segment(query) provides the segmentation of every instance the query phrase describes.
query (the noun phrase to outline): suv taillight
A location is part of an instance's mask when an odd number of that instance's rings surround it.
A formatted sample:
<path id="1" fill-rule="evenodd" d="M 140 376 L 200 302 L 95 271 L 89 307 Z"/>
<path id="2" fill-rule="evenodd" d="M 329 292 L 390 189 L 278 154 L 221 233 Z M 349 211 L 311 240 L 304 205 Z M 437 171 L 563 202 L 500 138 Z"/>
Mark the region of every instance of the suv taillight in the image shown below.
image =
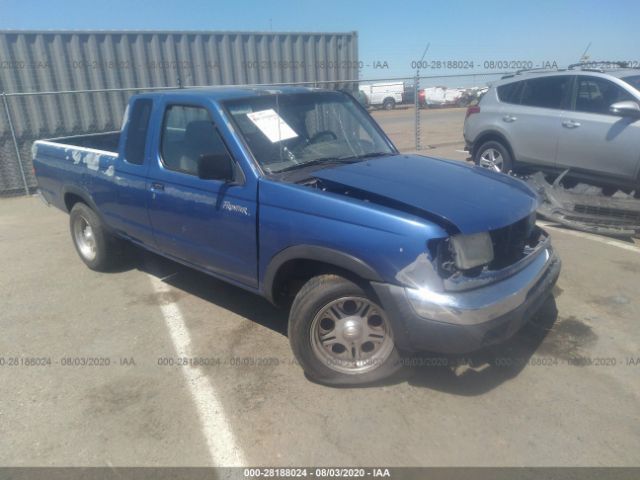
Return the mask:
<path id="1" fill-rule="evenodd" d="M 469 116 L 473 114 L 480 113 L 480 106 L 476 105 L 472 106 L 468 106 L 466 114 L 465 119 L 469 117 Z"/>

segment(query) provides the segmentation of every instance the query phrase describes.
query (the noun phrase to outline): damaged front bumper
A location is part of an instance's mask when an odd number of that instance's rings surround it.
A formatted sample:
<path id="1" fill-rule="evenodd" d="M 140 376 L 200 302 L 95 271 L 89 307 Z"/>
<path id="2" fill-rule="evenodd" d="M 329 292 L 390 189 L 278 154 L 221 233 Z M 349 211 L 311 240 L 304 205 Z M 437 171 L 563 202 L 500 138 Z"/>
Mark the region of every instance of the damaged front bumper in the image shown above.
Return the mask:
<path id="1" fill-rule="evenodd" d="M 640 200 L 635 199 L 628 195 L 623 198 L 609 197 L 601 195 L 575 193 L 561 186 L 561 180 L 569 171 L 565 171 L 553 184 L 548 183 L 541 171 L 531 175 L 526 181 L 539 195 L 541 202 L 538 208 L 538 213 L 545 218 L 570 228 L 591 233 L 625 238 L 640 234 Z"/>
<path id="2" fill-rule="evenodd" d="M 429 351 L 443 353 L 466 353 L 508 339 L 526 323 L 548 297 L 559 275 L 561 262 L 548 241 L 533 253 L 507 278 L 469 290 L 438 292 L 380 283 L 372 284 L 393 322 L 393 332 L 398 347 L 406 351 Z"/>

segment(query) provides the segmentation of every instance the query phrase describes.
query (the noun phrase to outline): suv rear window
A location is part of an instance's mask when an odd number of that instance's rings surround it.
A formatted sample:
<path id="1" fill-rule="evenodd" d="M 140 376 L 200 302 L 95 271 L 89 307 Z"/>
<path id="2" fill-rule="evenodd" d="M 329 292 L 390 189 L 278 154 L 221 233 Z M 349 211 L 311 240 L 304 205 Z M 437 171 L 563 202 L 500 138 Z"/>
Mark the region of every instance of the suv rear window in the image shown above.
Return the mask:
<path id="1" fill-rule="evenodd" d="M 545 108 L 560 109 L 567 106 L 571 85 L 572 76 L 551 76 L 525 80 L 519 104 L 524 105 Z"/>
<path id="2" fill-rule="evenodd" d="M 501 102 L 507 103 L 518 104 L 520 99 L 521 88 L 524 82 L 520 81 L 510 83 L 497 87 L 497 91 L 498 97 Z"/>

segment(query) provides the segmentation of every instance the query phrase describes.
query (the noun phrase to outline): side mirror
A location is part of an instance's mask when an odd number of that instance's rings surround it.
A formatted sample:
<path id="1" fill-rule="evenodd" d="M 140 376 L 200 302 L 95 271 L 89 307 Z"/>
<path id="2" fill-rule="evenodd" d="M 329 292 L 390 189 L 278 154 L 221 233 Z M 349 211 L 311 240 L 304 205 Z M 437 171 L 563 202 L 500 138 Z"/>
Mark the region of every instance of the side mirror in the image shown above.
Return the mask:
<path id="1" fill-rule="evenodd" d="M 205 154 L 200 156 L 197 163 L 197 174 L 200 179 L 209 180 L 233 181 L 233 167 L 232 160 L 228 155 L 223 153 L 224 154 Z"/>
<path id="2" fill-rule="evenodd" d="M 634 101 L 629 100 L 627 101 L 622 101 L 612 104 L 609 108 L 610 113 L 617 115 L 628 117 L 635 117 L 640 118 L 640 105 Z"/>

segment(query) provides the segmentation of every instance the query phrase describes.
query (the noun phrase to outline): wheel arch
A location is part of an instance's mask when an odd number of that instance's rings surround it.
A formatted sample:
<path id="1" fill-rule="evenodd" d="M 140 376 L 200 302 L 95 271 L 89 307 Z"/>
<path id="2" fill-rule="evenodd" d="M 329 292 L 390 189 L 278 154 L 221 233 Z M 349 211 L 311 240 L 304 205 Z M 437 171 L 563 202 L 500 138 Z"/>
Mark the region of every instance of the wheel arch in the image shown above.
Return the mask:
<path id="1" fill-rule="evenodd" d="M 88 192 L 80 187 L 73 185 L 68 185 L 62 188 L 62 196 L 64 209 L 69 213 L 75 204 L 79 202 L 83 203 L 93 210 L 100 220 L 107 231 L 113 233 L 112 228 L 108 225 L 99 209 Z"/>
<path id="2" fill-rule="evenodd" d="M 265 296 L 270 302 L 277 305 L 282 303 L 292 291 L 287 291 L 288 288 L 299 289 L 304 282 L 314 276 L 325 273 L 334 273 L 345 277 L 355 282 L 367 282 L 371 281 L 382 282 L 382 278 L 375 269 L 361 259 L 347 253 L 327 247 L 308 245 L 299 245 L 284 249 L 273 257 L 266 268 L 262 289 Z"/>
<path id="3" fill-rule="evenodd" d="M 63 188 L 63 194 L 62 194 L 64 206 L 67 212 L 70 212 L 73 207 L 76 203 L 81 202 L 86 204 L 93 210 L 98 214 L 99 213 L 95 204 L 88 193 L 82 189 L 76 186 L 72 185 L 68 185 Z"/>
<path id="4" fill-rule="evenodd" d="M 485 143 L 489 141 L 496 141 L 504 145 L 508 151 L 510 155 L 513 162 L 517 161 L 516 160 L 511 143 L 504 134 L 496 130 L 490 130 L 482 133 L 476 139 L 473 144 L 472 157 L 475 160 L 476 155 L 480 147 Z"/>

